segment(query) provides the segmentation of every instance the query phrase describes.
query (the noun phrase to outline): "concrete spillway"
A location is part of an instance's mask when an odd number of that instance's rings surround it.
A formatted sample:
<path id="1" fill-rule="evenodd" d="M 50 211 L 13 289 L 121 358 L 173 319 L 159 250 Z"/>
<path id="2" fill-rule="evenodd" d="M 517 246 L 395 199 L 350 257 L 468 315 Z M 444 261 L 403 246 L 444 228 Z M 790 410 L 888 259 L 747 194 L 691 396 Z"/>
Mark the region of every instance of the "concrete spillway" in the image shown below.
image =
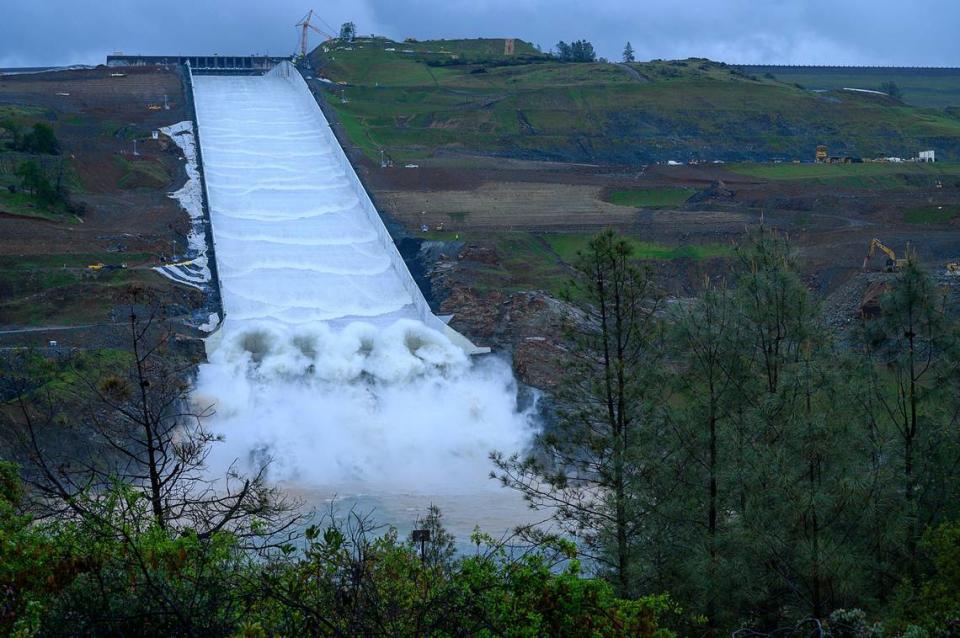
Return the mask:
<path id="1" fill-rule="evenodd" d="M 345 498 L 361 496 L 399 525 L 404 522 L 392 507 L 419 507 L 448 498 L 450 515 L 460 515 L 464 530 L 498 519 L 510 527 L 524 506 L 487 480 L 489 451 L 514 452 L 526 446 L 534 430 L 529 412 L 517 408 L 517 387 L 508 364 L 494 358 L 470 359 L 473 346 L 433 315 L 301 76 L 287 63 L 262 76 L 196 76 L 193 80 L 198 128 L 225 317 L 220 331 L 208 341 L 208 363 L 201 367 L 194 399 L 200 409 L 212 406 L 216 413 L 207 423 L 226 440 L 210 456 L 211 467 L 223 469 L 237 462 L 247 472 L 270 459 L 270 477 L 293 486 L 315 502 L 335 494 Z"/>
<path id="2" fill-rule="evenodd" d="M 431 328 L 444 331 L 444 325 L 433 316 L 322 114 L 298 72 L 285 62 L 266 75 L 250 77 L 196 76 L 193 81 L 196 107 L 225 314 L 232 323 L 267 320 L 293 325 L 322 321 L 339 328 L 359 319 L 383 327 L 403 318 L 419 320 Z"/>

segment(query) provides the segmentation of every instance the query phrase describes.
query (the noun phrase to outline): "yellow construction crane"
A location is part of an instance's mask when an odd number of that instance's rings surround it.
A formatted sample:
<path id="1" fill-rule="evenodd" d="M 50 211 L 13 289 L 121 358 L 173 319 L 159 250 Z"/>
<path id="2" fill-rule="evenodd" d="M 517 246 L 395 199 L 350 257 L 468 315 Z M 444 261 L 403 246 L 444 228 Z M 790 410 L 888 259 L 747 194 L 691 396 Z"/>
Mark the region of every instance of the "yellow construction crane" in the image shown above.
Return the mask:
<path id="1" fill-rule="evenodd" d="M 881 250 L 888 258 L 886 269 L 889 273 L 898 271 L 907 264 L 908 259 L 898 258 L 893 250 L 886 246 L 878 239 L 874 238 L 870 243 L 868 252 L 863 262 L 862 270 L 866 270 L 869 261 L 877 249 Z"/>
<path id="2" fill-rule="evenodd" d="M 311 30 L 325 37 L 327 41 L 335 39 L 333 35 L 318 28 L 311 23 L 314 12 L 312 8 L 305 17 L 294 26 L 301 28 L 300 47 L 300 53 L 301 57 L 305 57 L 307 53 L 308 41 L 308 32 Z"/>

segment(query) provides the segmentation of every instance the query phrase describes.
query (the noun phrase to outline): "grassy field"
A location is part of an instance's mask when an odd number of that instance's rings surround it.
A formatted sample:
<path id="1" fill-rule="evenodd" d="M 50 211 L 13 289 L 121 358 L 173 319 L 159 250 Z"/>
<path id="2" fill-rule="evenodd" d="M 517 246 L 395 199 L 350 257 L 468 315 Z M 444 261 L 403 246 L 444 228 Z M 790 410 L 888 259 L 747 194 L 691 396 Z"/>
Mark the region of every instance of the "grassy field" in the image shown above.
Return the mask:
<path id="1" fill-rule="evenodd" d="M 669 246 L 640 240 L 628 237 L 634 256 L 639 260 L 662 261 L 681 259 L 690 259 L 695 261 L 719 257 L 728 257 L 733 255 L 733 247 L 719 244 L 699 245 Z M 549 244 L 551 248 L 564 262 L 571 263 L 575 261 L 578 253 L 585 250 L 592 235 L 575 233 L 559 233 L 545 236 L 544 240 Z"/>
<path id="2" fill-rule="evenodd" d="M 912 224 L 943 224 L 951 222 L 956 217 L 958 212 L 955 206 L 937 206 L 931 205 L 912 208 L 904 211 L 904 222 Z"/>
<path id="3" fill-rule="evenodd" d="M 922 148 L 936 148 L 943 158 L 960 157 L 960 120 L 942 111 L 910 107 L 879 96 L 849 92 L 815 93 L 775 79 L 747 74 L 737 68 L 700 59 L 633 64 L 644 80 L 639 81 L 614 64 L 565 64 L 545 59 L 519 40 L 529 55 L 509 58 L 495 52 L 503 40 L 435 41 L 411 44 L 367 39 L 314 52 L 310 59 L 318 74 L 333 82 L 325 85 L 329 103 L 336 109 L 352 141 L 374 160 L 382 149 L 398 162 L 429 157 L 438 152 L 598 163 L 635 163 L 687 159 L 722 160 L 812 159 L 816 144 L 827 144 L 834 153 L 872 157 L 880 155 L 907 156 Z"/>
<path id="4" fill-rule="evenodd" d="M 48 255 L 0 256 L 0 271 L 30 271 L 85 268 L 92 264 L 101 263 L 107 265 L 116 265 L 125 264 L 132 265 L 150 262 L 154 256 L 148 253 L 130 253 L 108 252 L 106 253 L 93 253 L 77 254 L 67 253 Z"/>
<path id="5" fill-rule="evenodd" d="M 572 265 L 576 262 L 578 252 L 585 250 L 593 234 L 589 233 L 542 233 L 513 231 L 483 232 L 481 240 L 483 244 L 492 248 L 497 256 L 497 263 L 481 266 L 475 273 L 474 288 L 483 292 L 498 290 L 505 292 L 540 289 L 557 296 L 563 291 L 573 276 Z M 705 259 L 731 257 L 734 253 L 733 246 L 716 244 L 700 245 L 670 246 L 628 237 L 636 259 L 663 262 L 685 259 L 700 261 Z M 446 241 L 460 240 L 470 243 L 472 237 L 470 233 L 446 233 L 432 232 L 417 236 Z"/>
<path id="6" fill-rule="evenodd" d="M 10 193 L 4 185 L 0 183 L 0 212 L 7 213 L 12 215 L 57 221 L 65 221 L 69 223 L 77 223 L 77 218 L 68 211 L 66 206 L 62 201 L 50 206 L 45 206 L 38 204 L 35 198 L 23 192 Z"/>
<path id="7" fill-rule="evenodd" d="M 667 208 L 676 207 L 684 203 L 689 197 L 695 193 L 695 189 L 685 188 L 673 188 L 666 187 L 662 188 L 627 189 L 619 190 L 614 190 L 606 194 L 604 200 L 617 205 L 639 208 Z"/>
<path id="8" fill-rule="evenodd" d="M 7 273 L 0 272 L 0 325 L 36 326 L 47 325 L 77 325 L 107 321 L 110 310 L 119 303 L 130 286 L 135 285 L 146 287 L 157 284 L 160 274 L 147 270 L 128 270 L 82 272 L 75 270 L 54 270 L 23 273 L 15 280 L 6 277 Z"/>
<path id="9" fill-rule="evenodd" d="M 77 217 L 71 212 L 65 201 L 59 201 L 52 204 L 40 204 L 37 199 L 22 191 L 10 193 L 8 186 L 19 187 L 22 180 L 16 174 L 17 166 L 26 161 L 37 161 L 43 169 L 48 180 L 54 183 L 62 170 L 60 178 L 67 189 L 72 190 L 78 189 L 80 182 L 69 161 L 65 160 L 62 155 L 40 155 L 10 150 L 7 144 L 13 140 L 8 131 L 0 127 L 0 212 L 23 217 L 30 217 L 68 223 L 78 223 Z M 56 119 L 56 114 L 38 107 L 0 104 L 0 122 L 11 122 L 20 128 L 21 134 L 29 132 L 32 126 L 38 122 L 51 123 Z"/>
<path id="10" fill-rule="evenodd" d="M 727 167 L 731 171 L 744 175 L 767 180 L 790 181 L 809 181 L 826 185 L 832 184 L 855 188 L 882 189 L 899 189 L 915 187 L 928 188 L 935 185 L 937 180 L 946 185 L 960 184 L 960 162 L 938 162 L 933 164 L 919 163 L 877 163 L 867 162 L 859 164 L 816 164 L 812 163 L 800 164 L 791 163 L 769 164 L 734 164 Z"/>
<path id="11" fill-rule="evenodd" d="M 851 67 L 796 67 L 743 67 L 745 72 L 761 76 L 768 73 L 783 82 L 797 83 L 810 90 L 832 90 L 851 88 L 878 90 L 881 83 L 891 80 L 902 89 L 904 102 L 918 106 L 940 108 L 960 105 L 960 69 L 861 68 Z"/>
<path id="12" fill-rule="evenodd" d="M 149 188 L 161 188 L 170 183 L 172 177 L 161 162 L 148 159 L 140 159 L 132 160 L 118 155 L 114 159 L 123 172 L 117 183 L 120 188 L 127 189 L 144 187 Z"/>
<path id="13" fill-rule="evenodd" d="M 153 256 L 146 253 L 104 253 L 72 254 L 67 253 L 48 255 L 0 256 L 0 324 L 37 325 L 51 322 L 62 325 L 73 325 L 103 320 L 119 290 L 133 283 L 154 280 L 157 274 L 144 270 L 120 269 L 89 269 L 90 264 L 120 265 L 124 263 L 132 265 L 150 262 Z"/>
<path id="14" fill-rule="evenodd" d="M 39 107 L 5 104 L 0 104 L 0 122 L 5 121 L 10 121 L 25 129 L 36 121 L 49 119 L 47 111 Z M 0 132 L 0 137 L 6 133 Z"/>

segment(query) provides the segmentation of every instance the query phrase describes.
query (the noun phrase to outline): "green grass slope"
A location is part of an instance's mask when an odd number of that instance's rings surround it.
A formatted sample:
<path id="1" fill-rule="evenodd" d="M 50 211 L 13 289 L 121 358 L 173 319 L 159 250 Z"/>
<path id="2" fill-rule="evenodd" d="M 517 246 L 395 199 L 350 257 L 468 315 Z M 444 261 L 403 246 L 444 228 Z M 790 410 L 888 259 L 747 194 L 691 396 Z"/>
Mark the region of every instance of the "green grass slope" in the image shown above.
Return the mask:
<path id="1" fill-rule="evenodd" d="M 657 61 L 632 65 L 641 78 L 614 64 L 562 64 L 542 55 L 526 42 L 516 40 L 516 56 L 503 56 L 503 40 L 445 40 L 410 43 L 368 38 L 346 44 L 334 42 L 313 52 L 310 61 L 320 76 L 328 79 L 328 97 L 355 144 L 374 159 L 382 149 L 400 162 L 447 153 L 475 154 L 578 162 L 629 163 L 690 159 L 721 160 L 811 159 L 817 144 L 829 144 L 832 153 L 871 157 L 879 155 L 909 155 L 933 147 L 943 159 L 960 157 L 960 120 L 943 111 L 911 107 L 875 95 L 838 91 L 818 94 L 772 78 L 746 74 L 741 69 L 705 60 Z"/>
<path id="2" fill-rule="evenodd" d="M 853 67 L 793 66 L 742 66 L 744 72 L 756 75 L 771 75 L 778 80 L 788 83 L 797 83 L 809 90 L 836 90 L 847 88 L 878 90 L 883 82 L 895 82 L 903 93 L 903 100 L 910 105 L 938 108 L 960 107 L 960 68 Z"/>

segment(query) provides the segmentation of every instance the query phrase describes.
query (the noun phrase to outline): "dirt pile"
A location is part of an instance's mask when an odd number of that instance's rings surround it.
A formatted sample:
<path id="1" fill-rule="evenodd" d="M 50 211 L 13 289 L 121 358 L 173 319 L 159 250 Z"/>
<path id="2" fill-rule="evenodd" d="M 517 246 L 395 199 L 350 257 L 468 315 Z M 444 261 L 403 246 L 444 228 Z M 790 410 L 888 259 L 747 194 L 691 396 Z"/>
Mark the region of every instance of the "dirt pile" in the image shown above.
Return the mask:
<path id="1" fill-rule="evenodd" d="M 719 201 L 727 201 L 731 200 L 735 197 L 736 192 L 727 187 L 726 183 L 721 180 L 714 180 L 708 188 L 698 192 L 691 196 L 686 203 L 690 204 L 715 203 Z"/>

